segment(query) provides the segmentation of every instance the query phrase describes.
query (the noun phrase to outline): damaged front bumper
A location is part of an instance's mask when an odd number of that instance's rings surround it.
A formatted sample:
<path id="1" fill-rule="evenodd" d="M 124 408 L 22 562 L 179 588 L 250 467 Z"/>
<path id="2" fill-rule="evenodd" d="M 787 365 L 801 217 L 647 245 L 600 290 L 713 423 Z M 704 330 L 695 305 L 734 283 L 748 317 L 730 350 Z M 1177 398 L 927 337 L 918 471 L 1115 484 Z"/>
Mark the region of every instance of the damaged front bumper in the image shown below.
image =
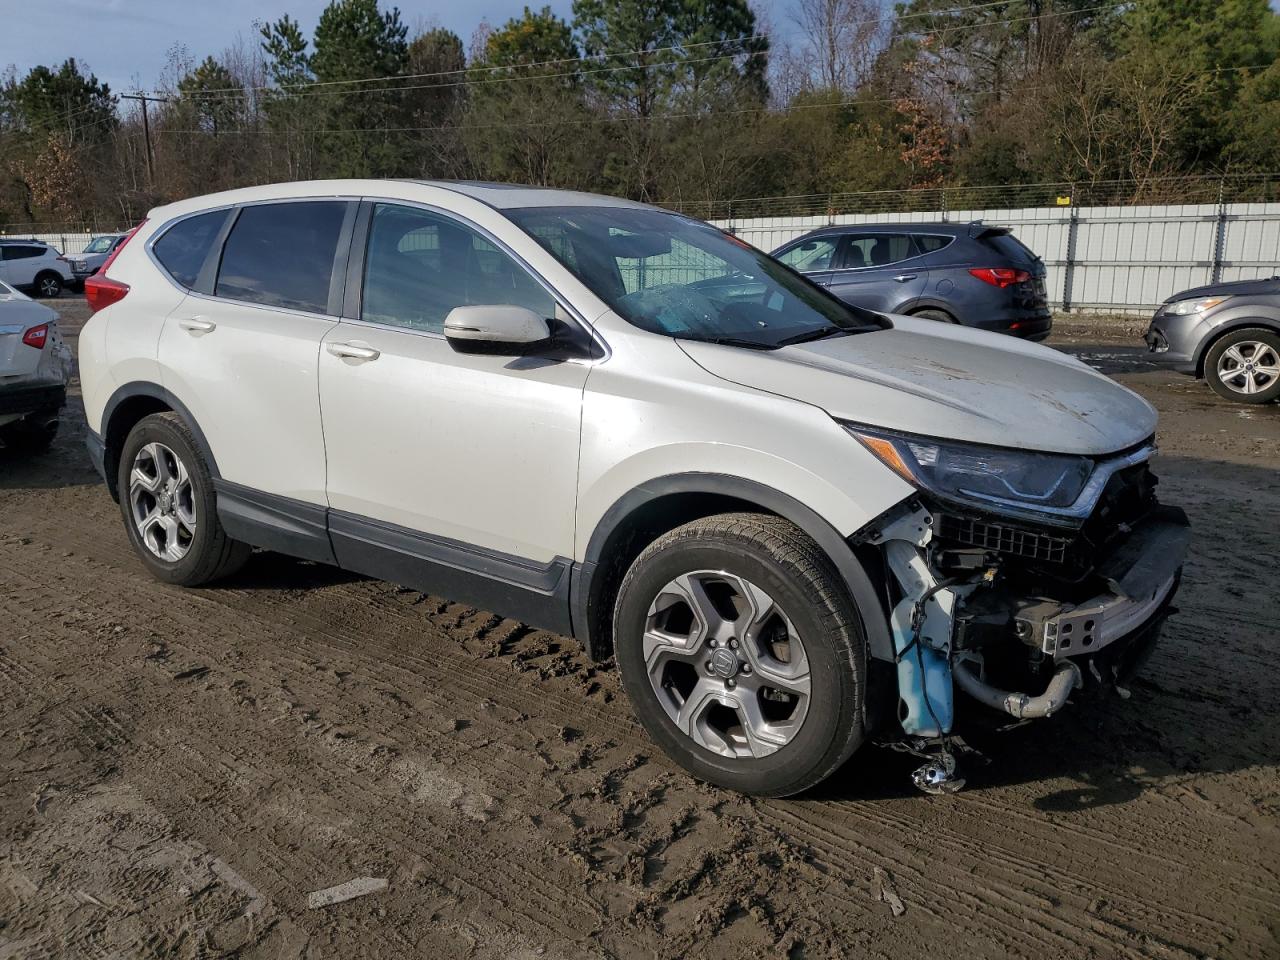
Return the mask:
<path id="1" fill-rule="evenodd" d="M 912 501 L 873 530 L 866 541 L 881 548 L 889 574 L 890 612 L 898 686 L 898 722 L 907 737 L 917 741 L 942 738 L 954 732 L 956 689 L 972 700 L 1020 721 L 1053 715 L 1078 688 L 1092 684 L 1121 686 L 1149 653 L 1172 606 L 1189 540 L 1189 526 L 1181 510 L 1159 506 L 1150 496 L 1122 522 L 1116 509 L 1110 518 L 1071 532 L 1009 525 L 994 517 L 959 517 L 920 501 Z"/>

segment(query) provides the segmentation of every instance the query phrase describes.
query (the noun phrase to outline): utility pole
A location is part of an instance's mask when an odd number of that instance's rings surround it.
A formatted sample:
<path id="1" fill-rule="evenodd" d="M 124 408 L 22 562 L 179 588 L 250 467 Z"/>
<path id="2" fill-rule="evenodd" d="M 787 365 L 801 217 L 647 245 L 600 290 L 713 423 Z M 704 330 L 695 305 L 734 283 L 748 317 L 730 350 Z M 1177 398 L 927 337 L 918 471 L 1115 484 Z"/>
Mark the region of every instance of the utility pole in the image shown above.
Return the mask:
<path id="1" fill-rule="evenodd" d="M 153 169 L 153 154 L 147 106 L 148 102 L 166 102 L 166 98 L 150 97 L 140 93 L 131 95 L 121 95 L 121 99 L 137 100 L 141 105 L 146 154 L 145 156 L 146 162 L 148 185 L 152 185 L 154 180 Z"/>

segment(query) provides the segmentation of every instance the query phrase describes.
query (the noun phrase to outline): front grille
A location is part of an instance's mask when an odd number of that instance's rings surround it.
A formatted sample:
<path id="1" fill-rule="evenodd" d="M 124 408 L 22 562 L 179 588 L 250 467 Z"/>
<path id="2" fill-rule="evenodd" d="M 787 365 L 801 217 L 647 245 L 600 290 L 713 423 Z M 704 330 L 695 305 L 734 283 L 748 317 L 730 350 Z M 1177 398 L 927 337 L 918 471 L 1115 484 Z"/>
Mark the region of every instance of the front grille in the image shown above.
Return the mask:
<path id="1" fill-rule="evenodd" d="M 1056 536 L 965 516 L 942 514 L 941 519 L 941 535 L 944 540 L 998 552 L 1051 563 L 1063 563 L 1073 538 Z"/>
<path id="2" fill-rule="evenodd" d="M 1148 514 L 1156 504 L 1154 492 L 1157 481 L 1145 461 L 1114 474 L 1104 489 L 1097 505 L 1081 527 L 1082 540 L 1092 546 L 1095 552 L 1102 551 L 1124 536 Z"/>

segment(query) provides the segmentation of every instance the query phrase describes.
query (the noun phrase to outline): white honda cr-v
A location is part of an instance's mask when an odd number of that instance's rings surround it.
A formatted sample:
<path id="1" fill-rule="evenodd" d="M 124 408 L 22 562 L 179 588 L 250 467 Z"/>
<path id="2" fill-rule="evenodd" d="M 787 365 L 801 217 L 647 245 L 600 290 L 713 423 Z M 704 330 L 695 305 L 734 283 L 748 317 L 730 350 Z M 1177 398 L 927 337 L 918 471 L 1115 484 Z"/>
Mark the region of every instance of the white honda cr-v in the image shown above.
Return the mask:
<path id="1" fill-rule="evenodd" d="M 766 255 L 705 223 L 638 203 L 577 193 L 477 183 L 333 181 L 265 186 L 158 207 L 86 288 L 95 313 L 79 338 L 90 451 L 121 507 L 127 533 L 150 572 L 171 583 L 197 585 L 234 572 L 254 546 L 324 562 L 458 600 L 579 638 L 594 658 L 615 656 L 627 691 L 652 738 L 698 778 L 756 794 L 789 795 L 823 780 L 868 739 L 896 742 L 926 759 L 915 780 L 925 790 L 955 789 L 953 724 L 963 702 L 986 705 L 973 719 L 1047 717 L 1078 688 L 1118 686 L 1153 643 L 1177 585 L 1188 534 L 1182 511 L 1157 505 L 1149 465 L 1157 416 L 1145 401 L 1069 356 L 995 334 L 852 308 Z"/>

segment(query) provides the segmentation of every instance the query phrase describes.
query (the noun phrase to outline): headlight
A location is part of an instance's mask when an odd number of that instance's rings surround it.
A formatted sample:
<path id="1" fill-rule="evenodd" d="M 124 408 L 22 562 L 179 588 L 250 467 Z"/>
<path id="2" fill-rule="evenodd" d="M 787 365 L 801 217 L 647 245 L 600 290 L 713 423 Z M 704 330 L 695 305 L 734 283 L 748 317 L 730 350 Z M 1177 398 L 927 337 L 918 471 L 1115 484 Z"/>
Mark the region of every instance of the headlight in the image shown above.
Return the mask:
<path id="1" fill-rule="evenodd" d="M 1220 304 L 1231 297 L 1227 296 L 1218 296 L 1205 298 L 1180 300 L 1166 305 L 1162 311 L 1167 315 L 1174 315 L 1181 316 L 1204 312 Z"/>
<path id="2" fill-rule="evenodd" d="M 912 484 L 943 499 L 972 505 L 993 512 L 1059 522 L 1077 517 L 1082 506 L 1078 503 L 1094 470 L 1094 461 L 1088 457 L 987 447 L 895 433 L 846 423 L 845 428 L 882 462 Z"/>

